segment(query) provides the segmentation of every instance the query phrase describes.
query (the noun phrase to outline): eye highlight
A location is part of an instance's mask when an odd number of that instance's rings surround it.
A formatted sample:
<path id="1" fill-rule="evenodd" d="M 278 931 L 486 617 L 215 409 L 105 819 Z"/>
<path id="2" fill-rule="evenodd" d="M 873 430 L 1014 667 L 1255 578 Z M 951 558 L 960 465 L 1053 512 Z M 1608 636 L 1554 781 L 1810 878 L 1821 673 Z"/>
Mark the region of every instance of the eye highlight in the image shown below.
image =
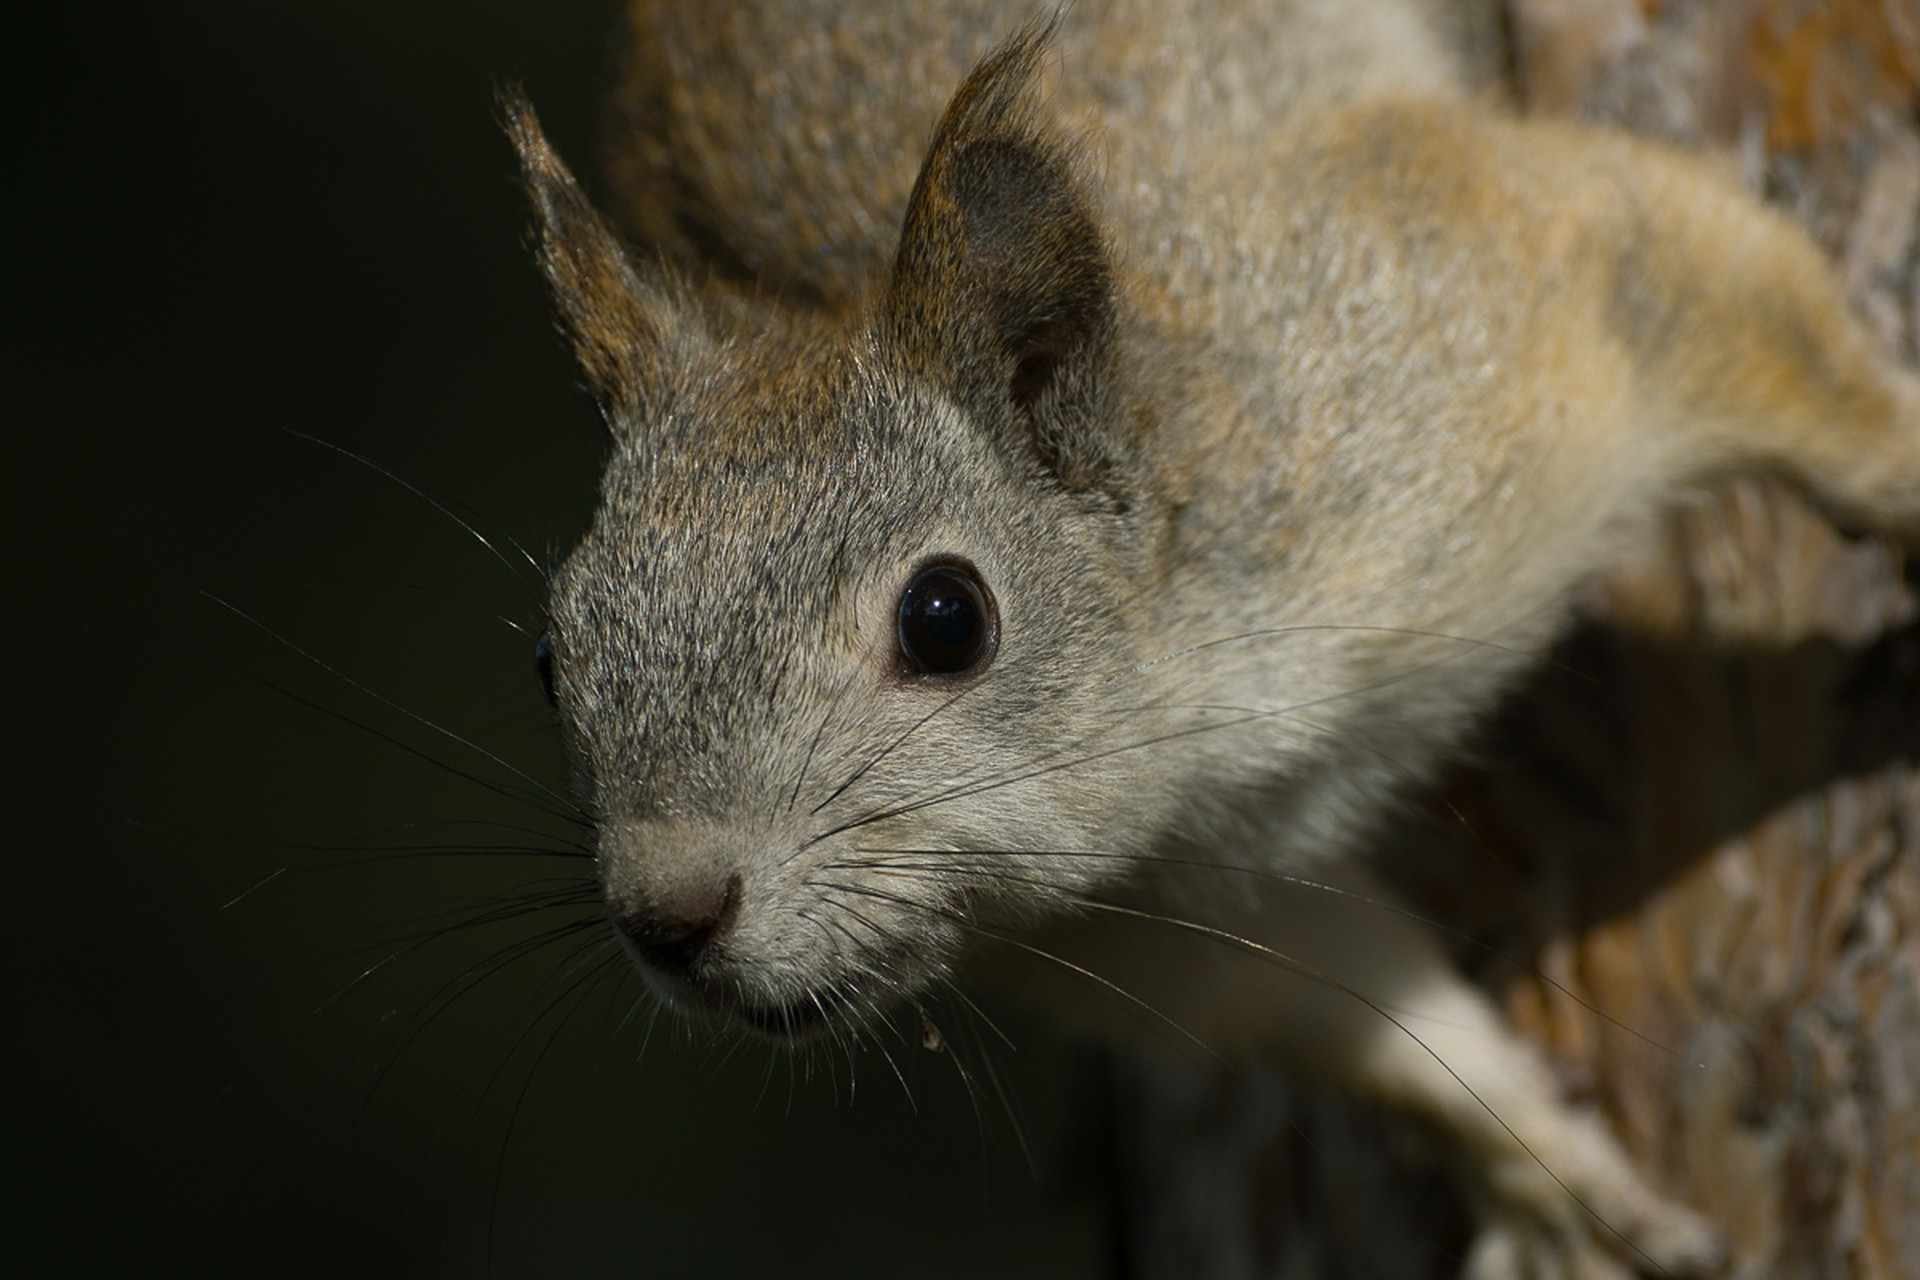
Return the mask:
<path id="1" fill-rule="evenodd" d="M 980 667 L 990 660 L 997 643 L 997 617 L 993 600 L 974 568 L 961 562 L 942 562 L 917 572 L 900 597 L 897 621 L 899 648 L 909 668 L 928 676 L 957 675 Z"/>

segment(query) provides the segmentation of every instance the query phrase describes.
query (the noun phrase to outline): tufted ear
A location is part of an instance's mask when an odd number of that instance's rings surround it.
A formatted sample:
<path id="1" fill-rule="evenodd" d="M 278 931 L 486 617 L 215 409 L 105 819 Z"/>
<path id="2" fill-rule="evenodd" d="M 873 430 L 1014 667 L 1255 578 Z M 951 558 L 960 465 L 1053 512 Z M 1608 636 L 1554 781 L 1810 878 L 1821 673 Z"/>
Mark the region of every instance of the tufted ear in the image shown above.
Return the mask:
<path id="1" fill-rule="evenodd" d="M 538 257 L 560 324 L 605 414 L 615 426 L 657 417 L 675 385 L 676 371 L 688 367 L 691 347 L 704 343 L 704 336 L 690 308 L 662 278 L 635 270 L 614 230 L 595 209 L 545 137 L 532 106 L 518 90 L 510 87 L 500 95 L 506 128 L 519 156 L 523 179 L 535 210 Z"/>
<path id="2" fill-rule="evenodd" d="M 946 380 L 965 407 L 983 422 L 1005 424 L 1017 445 L 1033 452 L 1069 491 L 1095 487 L 1111 474 L 1121 444 L 1114 412 L 1115 285 L 1111 255 L 1093 195 L 1073 148 L 1038 119 L 1036 81 L 1050 46 L 1050 27 L 1028 27 L 983 61 L 960 87 L 936 129 L 910 200 L 882 318 L 888 340 Z"/>

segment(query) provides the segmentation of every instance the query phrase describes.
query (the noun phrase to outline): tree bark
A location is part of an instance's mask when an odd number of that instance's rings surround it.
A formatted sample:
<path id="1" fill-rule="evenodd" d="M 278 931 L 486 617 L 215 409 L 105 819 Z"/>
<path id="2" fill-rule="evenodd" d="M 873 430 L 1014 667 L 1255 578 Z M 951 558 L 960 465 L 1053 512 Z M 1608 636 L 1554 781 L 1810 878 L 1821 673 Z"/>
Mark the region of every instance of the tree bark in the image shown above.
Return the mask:
<path id="1" fill-rule="evenodd" d="M 1755 481 L 1703 492 L 1643 553 L 1592 586 L 1576 630 L 1488 736 L 1479 768 L 1462 773 L 1392 867 L 1422 909 L 1488 944 L 1460 957 L 1561 1070 L 1571 1094 L 1597 1108 L 1655 1182 L 1720 1225 L 1738 1277 L 1920 1277 L 1920 856 L 1920 575 L 1896 548 L 1839 533 L 1786 491 Z M 1920 1 L 1513 0 L 1503 16 L 1512 89 L 1524 109 L 1605 119 L 1691 147 L 1728 149 L 1749 183 L 1802 219 L 1839 262 L 1863 314 L 1907 361 L 1920 351 Z M 1130 1276 L 1441 1276 L 1455 1273 L 1470 1228 L 1431 1146 L 1404 1126 L 1324 1093 L 1260 1075 L 1123 1058 L 1113 1068 L 1119 1270 Z"/>

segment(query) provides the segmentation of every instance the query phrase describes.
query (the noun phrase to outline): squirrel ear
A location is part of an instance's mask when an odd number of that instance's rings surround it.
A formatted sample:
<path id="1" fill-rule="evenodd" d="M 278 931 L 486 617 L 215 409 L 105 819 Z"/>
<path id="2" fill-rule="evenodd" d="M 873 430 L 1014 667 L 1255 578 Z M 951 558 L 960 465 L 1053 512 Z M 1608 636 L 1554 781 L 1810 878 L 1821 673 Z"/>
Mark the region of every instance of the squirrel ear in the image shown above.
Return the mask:
<path id="1" fill-rule="evenodd" d="M 959 89 L 938 124 L 908 206 L 881 324 L 891 342 L 944 377 L 985 422 L 1014 421 L 1023 430 L 1023 441 L 1070 491 L 1096 486 L 1116 462 L 1111 409 L 1116 286 L 1107 241 L 1076 154 L 1035 118 L 1035 81 L 1050 43 L 1051 27 L 1028 27 L 981 63 Z"/>
<path id="2" fill-rule="evenodd" d="M 643 420 L 658 412 L 672 384 L 673 348 L 697 339 L 696 327 L 663 282 L 643 278 L 628 260 L 618 236 L 593 206 L 546 139 L 532 106 L 516 87 L 501 91 L 505 126 L 519 156 L 523 179 L 537 216 L 538 259 L 562 327 L 597 399 L 612 423 Z"/>

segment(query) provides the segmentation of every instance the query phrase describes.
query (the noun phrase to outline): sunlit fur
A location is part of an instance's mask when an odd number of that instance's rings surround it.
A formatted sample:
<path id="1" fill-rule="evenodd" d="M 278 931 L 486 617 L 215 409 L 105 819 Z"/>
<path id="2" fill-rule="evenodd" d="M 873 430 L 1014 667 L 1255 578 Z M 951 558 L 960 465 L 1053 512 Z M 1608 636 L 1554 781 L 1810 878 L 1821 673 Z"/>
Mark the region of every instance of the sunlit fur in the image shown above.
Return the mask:
<path id="1" fill-rule="evenodd" d="M 885 1009 L 974 974 L 1001 980 L 1087 1026 L 1296 1066 L 1421 1113 L 1455 1139 L 1492 1207 L 1474 1259 L 1480 1275 L 1620 1275 L 1621 1259 L 1682 1273 L 1716 1256 L 1706 1228 L 1644 1187 L 1607 1136 L 1560 1104 L 1540 1063 L 1450 969 L 1430 932 L 1385 908 L 1362 856 L 1386 815 L 1445 760 L 1560 627 L 1567 595 L 1692 480 L 1741 467 L 1783 473 L 1836 511 L 1899 532 L 1920 528 L 1920 386 L 1876 354 L 1811 245 L 1701 164 L 1616 135 L 1503 119 L 1467 102 L 1410 5 L 1372 5 L 1318 70 L 1287 38 L 1329 31 L 1324 4 L 1231 8 L 1200 24 L 1149 6 L 1081 4 L 966 66 L 1020 20 L 910 5 L 884 17 L 817 6 L 726 24 L 713 6 L 636 9 L 644 76 L 625 90 L 636 158 L 619 172 L 630 219 L 679 265 L 627 250 L 546 143 L 527 104 L 509 102 L 559 316 L 607 413 L 613 447 L 593 528 L 554 577 L 551 611 L 556 692 L 612 912 L 632 936 L 694 937 L 680 964 L 644 966 L 670 1000 L 773 1035 L 847 1035 Z M 985 669 L 938 679 L 905 670 L 892 631 L 899 593 L 923 564 L 947 556 L 973 563 L 999 604 L 1000 645 Z M 723 74 L 765 55 L 760 81 Z M 1259 61 L 1285 46 L 1290 75 Z"/>

